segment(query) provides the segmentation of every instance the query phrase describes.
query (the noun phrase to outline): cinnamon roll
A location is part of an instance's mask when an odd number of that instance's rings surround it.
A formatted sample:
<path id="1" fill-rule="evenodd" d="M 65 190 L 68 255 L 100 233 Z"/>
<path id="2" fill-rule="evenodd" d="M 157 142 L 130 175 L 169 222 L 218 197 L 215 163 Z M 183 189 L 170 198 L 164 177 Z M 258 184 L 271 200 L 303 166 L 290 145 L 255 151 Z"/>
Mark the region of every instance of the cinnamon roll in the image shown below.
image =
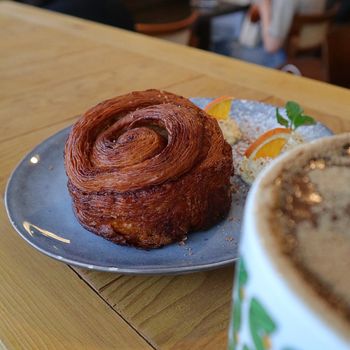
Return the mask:
<path id="1" fill-rule="evenodd" d="M 105 101 L 88 110 L 73 127 L 65 144 L 65 166 L 68 179 L 68 187 L 77 219 L 86 229 L 118 244 L 135 246 L 143 248 L 156 248 L 185 238 L 188 232 L 208 228 L 216 223 L 227 214 L 231 204 L 230 177 L 232 170 L 232 148 L 225 142 L 217 122 L 188 100 L 171 93 L 155 90 L 134 92 Z"/>

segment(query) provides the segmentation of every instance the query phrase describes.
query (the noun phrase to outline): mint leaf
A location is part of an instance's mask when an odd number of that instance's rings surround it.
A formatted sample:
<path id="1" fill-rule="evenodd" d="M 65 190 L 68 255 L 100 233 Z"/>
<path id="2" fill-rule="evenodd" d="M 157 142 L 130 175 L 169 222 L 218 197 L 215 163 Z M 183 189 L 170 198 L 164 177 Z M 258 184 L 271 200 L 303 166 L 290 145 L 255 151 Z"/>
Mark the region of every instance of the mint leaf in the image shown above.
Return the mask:
<path id="1" fill-rule="evenodd" d="M 303 125 L 312 125 L 316 124 L 315 120 L 312 117 L 305 115 L 303 110 L 299 105 L 299 104 L 293 101 L 288 101 L 286 104 L 286 112 L 289 120 L 291 121 L 290 126 L 293 130 L 295 130 L 299 127 Z"/>
<path id="2" fill-rule="evenodd" d="M 315 120 L 311 117 L 304 115 L 301 114 L 297 116 L 296 117 L 294 120 L 294 125 L 293 129 L 295 130 L 299 127 L 305 125 L 311 125 L 316 124 Z"/>
<path id="3" fill-rule="evenodd" d="M 294 119 L 299 115 L 303 113 L 303 111 L 299 105 L 299 104 L 293 101 L 288 101 L 286 104 L 286 112 L 288 117 L 292 123 L 293 125 L 294 123 Z"/>
<path id="4" fill-rule="evenodd" d="M 315 122 L 314 118 L 311 117 L 306 115 L 302 115 L 304 116 L 304 124 L 302 125 L 314 125 L 316 124 L 316 120 Z"/>
<path id="5" fill-rule="evenodd" d="M 287 128 L 289 127 L 289 123 L 288 120 L 283 117 L 280 113 L 277 107 L 276 109 L 276 117 L 279 124 L 286 127 Z"/>
<path id="6" fill-rule="evenodd" d="M 290 129 L 295 130 L 299 127 L 305 125 L 312 125 L 316 124 L 316 121 L 311 117 L 307 115 L 305 115 L 303 110 L 299 105 L 299 104 L 293 101 L 288 101 L 285 106 L 287 115 L 289 121 L 281 115 L 278 108 L 276 108 L 276 116 L 277 122 L 281 125 L 285 126 L 287 128 L 292 128 Z"/>
<path id="7" fill-rule="evenodd" d="M 303 125 L 304 125 L 304 123 L 305 119 L 303 115 L 299 114 L 300 115 L 296 115 L 296 117 L 294 119 L 293 124 L 293 128 L 294 130 Z"/>

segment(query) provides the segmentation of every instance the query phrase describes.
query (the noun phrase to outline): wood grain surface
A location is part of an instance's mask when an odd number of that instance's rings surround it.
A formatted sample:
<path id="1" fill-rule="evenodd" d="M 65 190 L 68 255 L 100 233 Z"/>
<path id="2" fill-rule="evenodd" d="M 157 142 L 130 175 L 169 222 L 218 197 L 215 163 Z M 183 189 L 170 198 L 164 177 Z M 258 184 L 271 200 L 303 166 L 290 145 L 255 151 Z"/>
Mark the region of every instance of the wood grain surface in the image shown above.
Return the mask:
<path id="1" fill-rule="evenodd" d="M 33 254 L 33 249 L 15 234 L 8 221 L 1 199 L 0 214 L 1 225 L 0 246 L 0 343 L 7 349 L 140 349 L 153 349 L 150 345 L 115 312 L 68 267 L 38 253 Z"/>
<path id="2" fill-rule="evenodd" d="M 253 99 L 281 106 L 288 100 L 296 100 L 312 115 L 336 132 L 350 131 L 350 94 L 349 90 L 259 67 L 242 62 L 98 24 L 5 1 L 0 4 L 0 189 L 3 194 L 8 177 L 19 160 L 38 143 L 76 120 L 77 116 L 101 100 L 134 90 L 153 88 L 165 89 L 188 97 L 230 95 L 238 98 Z M 126 276 L 73 268 L 54 261 L 40 254 L 21 240 L 10 226 L 1 201 L 0 218 L 0 347 L 11 349 L 149 349 L 225 349 L 226 345 L 228 321 L 230 316 L 233 266 L 218 270 L 180 276 Z"/>

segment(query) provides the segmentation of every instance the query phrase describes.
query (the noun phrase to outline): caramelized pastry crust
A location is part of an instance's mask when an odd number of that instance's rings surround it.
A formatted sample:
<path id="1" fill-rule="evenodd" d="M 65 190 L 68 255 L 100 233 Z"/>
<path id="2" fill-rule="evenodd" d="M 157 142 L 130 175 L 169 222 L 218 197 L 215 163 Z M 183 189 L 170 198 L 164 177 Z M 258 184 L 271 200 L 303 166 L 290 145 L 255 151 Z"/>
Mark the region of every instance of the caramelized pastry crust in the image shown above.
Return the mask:
<path id="1" fill-rule="evenodd" d="M 231 147 L 225 142 L 217 122 L 185 98 L 166 92 L 155 90 L 147 90 L 128 94 L 105 101 L 88 110 L 73 127 L 65 145 L 65 166 L 68 179 L 68 186 L 76 216 L 81 224 L 87 229 L 116 243 L 146 248 L 156 248 L 185 238 L 188 232 L 208 228 L 220 220 L 227 214 L 231 204 L 230 177 L 232 170 L 232 160 Z"/>

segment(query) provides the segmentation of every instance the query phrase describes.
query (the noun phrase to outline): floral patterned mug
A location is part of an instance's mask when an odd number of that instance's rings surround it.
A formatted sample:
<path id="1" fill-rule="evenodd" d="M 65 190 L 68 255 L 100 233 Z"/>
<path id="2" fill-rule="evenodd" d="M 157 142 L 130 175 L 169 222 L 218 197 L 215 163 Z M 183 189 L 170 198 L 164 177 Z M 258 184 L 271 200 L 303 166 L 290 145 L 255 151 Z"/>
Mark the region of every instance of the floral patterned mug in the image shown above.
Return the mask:
<path id="1" fill-rule="evenodd" d="M 350 268 L 350 230 L 337 231 L 337 225 L 350 225 L 350 134 L 344 134 L 315 141 L 297 148 L 281 157 L 263 171 L 253 185 L 248 197 L 244 213 L 243 234 L 240 246 L 240 259 L 237 263 L 233 293 L 233 308 L 229 330 L 229 350 L 350 350 L 350 273 L 345 270 Z M 282 224 L 286 218 L 293 229 L 288 234 L 294 256 L 282 244 L 280 239 L 285 240 L 285 228 Z M 313 263 L 316 258 L 329 274 L 321 274 L 323 270 Z M 333 235 L 327 245 L 321 240 L 329 235 L 330 229 Z M 321 244 L 322 250 L 315 250 L 316 244 Z M 299 211 L 289 212 L 284 205 L 290 205 L 289 209 Z M 342 244 L 334 244 L 340 237 Z M 307 244 L 302 242 L 302 237 L 306 239 Z M 300 186 L 300 178 L 305 185 Z M 317 284 L 320 279 L 323 284 Z"/>

